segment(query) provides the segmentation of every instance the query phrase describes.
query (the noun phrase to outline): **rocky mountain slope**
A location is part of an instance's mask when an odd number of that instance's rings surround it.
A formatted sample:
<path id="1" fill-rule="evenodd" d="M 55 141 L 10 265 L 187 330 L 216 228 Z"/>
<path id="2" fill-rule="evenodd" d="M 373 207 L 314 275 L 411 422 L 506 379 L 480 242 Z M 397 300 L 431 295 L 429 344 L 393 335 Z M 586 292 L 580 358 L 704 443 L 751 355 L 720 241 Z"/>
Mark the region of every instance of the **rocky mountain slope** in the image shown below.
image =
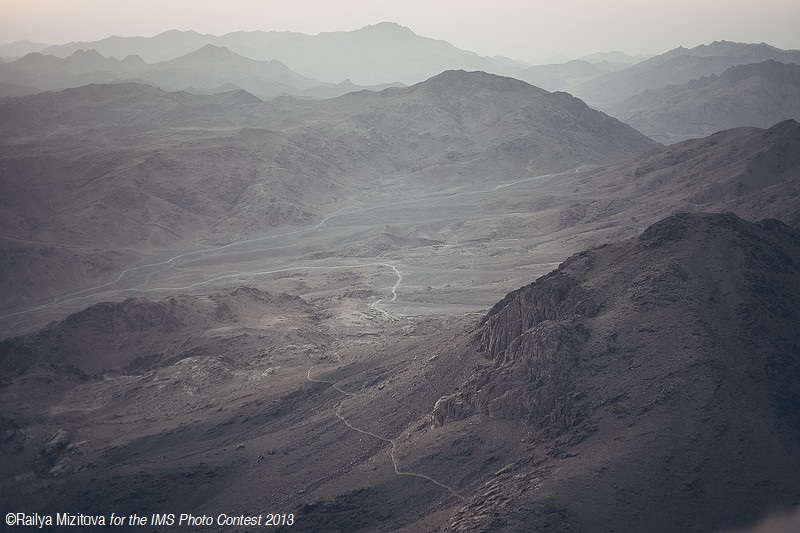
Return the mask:
<path id="1" fill-rule="evenodd" d="M 573 191 L 572 202 L 560 209 L 558 218 L 553 221 L 555 231 L 571 228 L 583 228 L 583 235 L 609 233 L 609 242 L 640 232 L 646 226 L 639 226 L 645 220 L 647 226 L 654 221 L 680 211 L 694 212 L 731 210 L 748 219 L 777 218 L 795 227 L 800 224 L 800 204 L 797 193 L 800 176 L 800 124 L 789 119 L 765 130 L 757 128 L 737 128 L 720 132 L 701 139 L 692 139 L 657 149 L 631 162 L 600 169 L 570 182 Z M 585 239 L 583 247 L 601 244 L 598 240 Z M 621 232 L 621 227 L 634 233 Z"/>
<path id="2" fill-rule="evenodd" d="M 800 120 L 800 67 L 795 64 L 785 64 L 771 61 L 731 67 L 719 76 L 713 75 L 695 80 L 683 85 L 673 85 L 657 90 L 649 90 L 626 100 L 610 108 L 609 112 L 654 139 L 667 143 L 710 134 L 726 129 L 743 126 L 767 127 L 786 119 Z"/>
<path id="3" fill-rule="evenodd" d="M 264 102 L 241 90 L 206 97 L 134 84 L 96 85 L 0 101 L 3 204 L 0 210 L 7 252 L 5 298 L 38 296 L 76 283 L 81 276 L 94 280 L 110 265 L 146 250 L 204 239 L 216 242 L 236 240 L 280 226 L 310 224 L 358 196 L 412 191 L 416 194 L 495 182 L 507 177 L 566 170 L 583 164 L 609 163 L 627 159 L 657 145 L 625 124 L 593 110 L 567 94 L 547 92 L 511 78 L 462 71 L 444 73 L 412 87 L 353 93 L 334 100 L 314 102 L 286 98 Z M 87 256 L 78 273 L 62 257 L 76 251 L 76 245 Z M 46 283 L 23 283 L 19 276 L 32 276 Z"/>
<path id="4" fill-rule="evenodd" d="M 688 49 L 680 47 L 641 62 L 621 71 L 606 73 L 586 82 L 577 88 L 575 94 L 597 109 L 606 110 L 626 99 L 639 94 L 649 89 L 658 89 L 671 85 L 682 85 L 705 76 L 720 75 L 731 66 L 762 62 L 769 60 L 785 63 L 800 63 L 800 50 L 782 50 L 764 43 L 756 44 L 740 43 L 724 41 L 716 41 L 710 44 Z"/>
<path id="5" fill-rule="evenodd" d="M 0 343 L 0 372 L 6 381 L 25 373 L 33 364 L 73 369 L 88 376 L 126 367 L 139 369 L 163 363 L 158 355 L 181 345 L 184 354 L 190 352 L 197 342 L 201 344 L 207 332 L 214 329 L 224 330 L 223 325 L 239 325 L 255 319 L 254 324 L 268 325 L 276 318 L 265 315 L 266 311 L 277 309 L 286 316 L 301 313 L 308 313 L 312 310 L 302 299 L 284 294 L 273 295 L 248 287 L 238 287 L 226 293 L 197 297 L 181 294 L 159 301 L 132 298 L 116 303 L 109 302 L 94 305 L 49 326 L 33 335 L 8 339 Z"/>
<path id="6" fill-rule="evenodd" d="M 207 418 L 208 408 L 224 411 L 239 401 L 252 405 L 254 391 L 271 403 L 265 421 L 291 406 L 291 397 L 280 407 L 286 388 L 281 379 L 294 374 L 286 371 L 327 344 L 326 326 L 320 323 L 318 310 L 299 298 L 282 294 L 272 294 L 248 287 L 238 287 L 219 293 L 196 297 L 180 294 L 161 300 L 134 299 L 92 306 L 34 334 L 0 342 L 0 425 L 3 456 L 14 459 L 2 462 L 0 476 L 6 503 L 24 509 L 42 509 L 54 501 L 83 508 L 117 507 L 110 495 L 119 481 L 127 478 L 134 501 L 137 486 L 154 496 L 169 484 L 173 489 L 155 497 L 162 499 L 170 492 L 178 496 L 172 503 L 184 509 L 193 498 L 179 493 L 197 465 L 193 459 L 181 467 L 169 460 L 161 474 L 153 463 L 141 463 L 141 477 L 130 478 L 125 456 L 131 459 L 157 449 L 161 457 L 177 442 L 173 438 L 202 418 L 208 434 L 198 438 L 206 452 L 228 446 L 230 420 Z M 211 500 L 215 494 L 204 482 L 199 488 Z M 89 471 L 98 476 L 99 486 L 83 478 Z M 224 475 L 213 482 L 221 491 L 225 488 Z"/>
<path id="7" fill-rule="evenodd" d="M 569 168 L 572 162 L 626 160 L 658 145 L 645 140 L 637 131 L 625 127 L 615 120 L 586 106 L 583 102 L 565 93 L 551 93 L 517 80 L 481 72 L 447 71 L 408 88 L 390 88 L 378 93 L 365 92 L 347 95 L 324 105 L 331 118 L 328 127 L 339 127 L 341 119 L 333 117 L 342 110 L 381 132 L 396 130 L 392 151 L 385 151 L 384 155 L 394 159 L 413 154 L 422 161 L 415 164 L 421 169 L 443 164 L 459 169 L 481 152 L 492 152 L 491 161 L 480 170 L 489 175 L 497 175 L 502 167 L 509 174 L 542 170 L 561 170 Z M 461 179 L 475 179 L 462 174 Z M 322 105 L 315 104 L 322 112 Z"/>
<path id="8" fill-rule="evenodd" d="M 800 232 L 777 221 L 747 222 L 731 214 L 681 214 L 660 221 L 635 238 L 579 253 L 537 281 L 509 294 L 480 319 L 407 318 L 396 323 L 353 307 L 349 296 L 312 302 L 244 287 L 206 296 L 178 295 L 158 301 L 135 299 L 92 306 L 38 332 L 0 342 L 3 454 L 14 459 L 0 467 L 0 483 L 11 504 L 46 513 L 81 502 L 86 512 L 151 513 L 154 506 L 168 505 L 181 512 L 251 513 L 261 505 L 296 513 L 296 530 L 389 531 L 712 531 L 746 527 L 764 516 L 786 512 L 798 502 L 800 369 L 796 323 L 800 309 Z"/>
<path id="9" fill-rule="evenodd" d="M 475 333 L 475 347 L 486 356 L 483 365 L 452 394 L 439 399 L 431 416 L 436 427 L 480 417 L 515 420 L 529 429 L 527 452 L 492 476 L 454 516 L 448 531 L 607 531 L 611 530 L 708 531 L 750 524 L 768 511 L 795 505 L 800 494 L 795 475 L 799 470 L 800 422 L 797 415 L 800 398 L 800 356 L 795 323 L 800 312 L 800 233 L 777 221 L 747 222 L 731 214 L 695 215 L 679 214 L 655 224 L 635 239 L 574 255 L 552 273 L 512 293 L 492 308 Z"/>
<path id="10" fill-rule="evenodd" d="M 219 37 L 171 31 L 151 39 L 111 37 L 101 45 L 164 55 L 158 68 L 135 57 L 108 59 L 93 51 L 22 58 L 91 79 L 107 67 L 147 69 L 165 85 L 184 83 L 195 92 L 170 92 L 142 83 L 93 84 L 60 91 L 0 99 L 0 460 L 0 493 L 11 510 L 46 513 L 70 510 L 109 515 L 294 513 L 295 524 L 280 531 L 414 532 L 521 531 L 735 531 L 782 516 L 797 517 L 800 483 L 800 123 L 788 119 L 766 128 L 740 127 L 665 146 L 571 96 L 491 73 L 448 70 L 411 86 L 352 92 L 322 102 L 285 96 L 265 101 L 236 85 L 272 76 L 289 84 L 309 81 L 260 55 L 282 47 L 311 69 L 337 77 L 345 62 L 319 53 L 318 45 L 361 62 L 352 71 L 388 77 L 397 66 L 417 75 L 434 66 L 489 61 L 388 23 L 358 30 L 317 36 L 248 32 Z M 717 68 L 729 61 L 793 55 L 764 45 L 717 44 L 673 51 L 646 64 L 637 84 Z M 495 57 L 490 63 L 572 84 L 598 74 L 598 68 L 582 61 L 536 69 Z M 750 79 L 749 66 L 726 71 L 732 86 Z M 249 527 L 211 527 L 203 531 L 248 531 Z M 359 89 L 348 80 L 325 91 Z"/>

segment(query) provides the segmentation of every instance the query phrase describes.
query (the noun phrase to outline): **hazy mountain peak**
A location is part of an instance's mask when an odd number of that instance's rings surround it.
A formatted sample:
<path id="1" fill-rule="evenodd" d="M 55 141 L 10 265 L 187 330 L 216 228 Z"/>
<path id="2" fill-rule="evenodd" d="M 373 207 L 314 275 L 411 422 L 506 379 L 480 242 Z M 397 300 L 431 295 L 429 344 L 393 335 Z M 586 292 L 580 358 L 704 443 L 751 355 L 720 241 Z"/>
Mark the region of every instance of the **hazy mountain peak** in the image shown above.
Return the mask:
<path id="1" fill-rule="evenodd" d="M 767 55 L 782 54 L 788 51 L 786 51 L 765 43 L 747 43 L 723 40 L 719 40 L 706 44 L 701 44 L 691 48 L 687 48 L 680 46 L 656 57 L 652 59 L 661 60 L 682 55 L 687 55 L 705 57 L 721 56 L 724 57 L 739 57 L 757 55 Z"/>
<path id="2" fill-rule="evenodd" d="M 209 43 L 201 47 L 194 51 L 182 56 L 184 58 L 196 57 L 197 58 L 201 57 L 206 58 L 230 58 L 235 57 L 239 58 L 243 57 L 235 53 L 226 47 L 212 44 Z"/>
<path id="3" fill-rule="evenodd" d="M 773 59 L 768 60 L 755 63 L 749 63 L 741 65 L 736 65 L 723 72 L 720 77 L 727 82 L 734 82 L 754 76 L 759 76 L 765 78 L 772 78 L 782 84 L 792 84 L 798 87 L 800 80 L 800 66 L 794 63 L 785 63 L 777 61 Z"/>
<path id="4" fill-rule="evenodd" d="M 488 90 L 506 92 L 513 91 L 532 90 L 546 92 L 518 79 L 492 74 L 482 71 L 468 71 L 460 69 L 445 71 L 417 85 L 421 87 L 443 87 L 454 92 L 474 92 L 480 90 Z"/>
<path id="5" fill-rule="evenodd" d="M 71 60 L 86 60 L 93 59 L 102 60 L 106 58 L 97 51 L 98 50 L 92 49 L 79 49 L 72 54 L 66 59 Z"/>
<path id="6" fill-rule="evenodd" d="M 204 35 L 194 30 L 184 30 L 170 29 L 172 30 L 167 30 L 160 33 L 154 37 L 166 37 L 189 36 L 201 36 Z"/>
<path id="7" fill-rule="evenodd" d="M 126 63 L 145 64 L 145 62 L 141 57 L 140 55 L 136 54 L 132 54 L 123 58 L 122 61 Z"/>
<path id="8" fill-rule="evenodd" d="M 592 63 L 613 62 L 621 63 L 630 65 L 642 61 L 645 57 L 640 55 L 634 56 L 621 51 L 609 51 L 607 52 L 597 52 L 580 57 L 579 59 Z"/>
<path id="9" fill-rule="evenodd" d="M 343 89 L 347 89 L 358 90 L 363 88 L 355 84 L 349 79 L 346 79 L 341 82 L 335 85 L 337 86 L 335 87 L 339 87 Z"/>
<path id="10" fill-rule="evenodd" d="M 28 53 L 41 51 L 49 46 L 48 44 L 35 42 L 28 40 L 21 40 L 0 45 L 0 57 L 20 57 Z"/>
<path id="11" fill-rule="evenodd" d="M 740 48 L 763 48 L 774 51 L 780 50 L 779 49 L 764 42 L 758 43 L 743 43 L 725 40 L 717 40 L 719 41 L 714 41 L 708 45 L 700 45 L 695 49 L 704 49 L 724 51 L 733 50 Z"/>
<path id="12" fill-rule="evenodd" d="M 210 68 L 212 65 L 227 69 L 235 69 L 241 67 L 249 68 L 249 67 L 261 63 L 251 59 L 240 55 L 226 47 L 212 44 L 207 44 L 199 48 L 175 59 L 164 63 L 166 65 L 206 69 Z M 275 60 L 268 63 L 280 63 Z M 209 71 L 209 74 L 219 73 Z M 283 64 L 279 66 L 286 68 Z"/>
<path id="13" fill-rule="evenodd" d="M 39 52 L 29 52 L 13 62 L 19 65 L 30 64 L 35 62 L 44 60 L 45 58 L 52 57 Z"/>
<path id="14" fill-rule="evenodd" d="M 242 104 L 257 104 L 263 102 L 263 100 L 243 89 L 237 88 L 218 93 L 214 95 L 215 99 L 231 103 Z"/>
<path id="15" fill-rule="evenodd" d="M 689 49 L 679 47 L 636 64 L 630 68 L 601 75 L 584 83 L 577 88 L 576 94 L 598 109 L 612 113 L 619 118 L 625 114 L 616 113 L 615 109 L 626 99 L 643 93 L 649 89 L 659 89 L 675 85 L 683 85 L 690 81 L 713 75 L 720 75 L 727 69 L 734 66 L 765 61 L 770 59 L 785 63 L 800 63 L 800 50 L 782 50 L 766 44 L 741 43 L 726 41 L 717 41 Z M 694 122 L 685 120 L 687 125 Z"/>
<path id="16" fill-rule="evenodd" d="M 416 35 L 411 29 L 394 22 L 385 21 L 375 24 L 366 26 L 354 31 L 361 33 L 368 33 L 366 32 L 389 34 L 415 36 Z"/>

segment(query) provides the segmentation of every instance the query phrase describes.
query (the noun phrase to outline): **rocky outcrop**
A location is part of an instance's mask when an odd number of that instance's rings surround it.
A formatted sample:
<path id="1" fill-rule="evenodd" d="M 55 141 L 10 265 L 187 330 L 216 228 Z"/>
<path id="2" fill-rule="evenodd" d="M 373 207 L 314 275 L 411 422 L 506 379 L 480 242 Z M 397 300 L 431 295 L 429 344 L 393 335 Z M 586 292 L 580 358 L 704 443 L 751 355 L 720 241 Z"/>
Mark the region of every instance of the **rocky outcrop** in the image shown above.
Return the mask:
<path id="1" fill-rule="evenodd" d="M 433 410 L 432 422 L 435 427 L 451 421 L 458 420 L 477 412 L 494 418 L 519 420 L 558 431 L 571 425 L 581 418 L 580 393 L 571 386 L 570 376 L 578 361 L 578 357 L 587 338 L 585 319 L 596 314 L 600 306 L 572 275 L 565 275 L 562 268 L 529 285 L 509 294 L 485 316 L 475 337 L 478 349 L 484 352 L 489 362 L 467 381 L 459 392 L 439 398 Z M 588 254 L 579 254 L 568 261 L 565 266 L 587 263 Z"/>
<path id="2" fill-rule="evenodd" d="M 199 339 L 209 329 L 246 323 L 262 313 L 309 311 L 309 305 L 299 297 L 285 294 L 271 294 L 252 287 L 236 287 L 227 292 L 201 297 L 181 294 L 159 300 L 132 298 L 119 302 L 103 302 L 95 304 L 54 323 L 37 332 L 0 341 L 0 374 L 7 379 L 22 374 L 31 366 L 40 363 L 54 364 L 89 374 L 93 374 L 134 364 L 140 367 L 158 361 L 165 350 L 184 345 L 188 338 Z"/>

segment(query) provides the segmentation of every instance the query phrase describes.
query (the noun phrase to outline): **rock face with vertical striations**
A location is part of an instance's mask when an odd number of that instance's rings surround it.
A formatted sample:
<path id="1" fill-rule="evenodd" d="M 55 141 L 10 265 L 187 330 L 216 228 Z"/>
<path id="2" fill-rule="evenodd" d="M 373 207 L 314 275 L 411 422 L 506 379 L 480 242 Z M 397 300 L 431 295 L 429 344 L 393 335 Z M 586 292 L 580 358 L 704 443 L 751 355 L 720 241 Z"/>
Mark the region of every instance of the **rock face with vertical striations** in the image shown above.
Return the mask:
<path id="1" fill-rule="evenodd" d="M 512 292 L 492 308 L 484 319 L 477 337 L 479 349 L 487 355 L 491 362 L 472 378 L 459 393 L 439 399 L 433 411 L 434 425 L 440 425 L 476 412 L 484 413 L 496 418 L 521 420 L 529 423 L 565 426 L 574 420 L 574 415 L 562 397 L 569 394 L 569 379 L 574 355 L 581 349 L 586 340 L 586 326 L 584 318 L 595 315 L 599 307 L 571 276 L 557 275 L 558 270 L 533 284 Z"/>

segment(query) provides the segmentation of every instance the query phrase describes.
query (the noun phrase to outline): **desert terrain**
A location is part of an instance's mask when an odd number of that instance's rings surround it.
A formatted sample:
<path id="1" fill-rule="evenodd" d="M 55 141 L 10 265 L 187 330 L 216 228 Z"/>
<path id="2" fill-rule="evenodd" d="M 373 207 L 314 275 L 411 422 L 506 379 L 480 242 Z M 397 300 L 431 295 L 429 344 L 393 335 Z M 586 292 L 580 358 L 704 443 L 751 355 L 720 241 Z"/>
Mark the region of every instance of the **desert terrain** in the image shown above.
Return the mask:
<path id="1" fill-rule="evenodd" d="M 788 115 L 767 124 L 747 124 L 665 146 L 565 92 L 550 92 L 526 82 L 541 75 L 604 101 L 626 77 L 638 80 L 628 91 L 740 65 L 754 50 L 725 43 L 668 52 L 635 69 L 601 60 L 535 69 L 472 55 L 380 24 L 355 34 L 323 36 L 334 51 L 387 31 L 391 39 L 446 51 L 446 66 L 468 59 L 502 73 L 423 66 L 403 79 L 352 77 L 375 90 L 333 91 L 338 63 L 324 71 L 314 54 L 286 56 L 303 75 L 271 63 L 287 80 L 332 91 L 325 100 L 288 90 L 276 98 L 257 96 L 222 78 L 250 79 L 234 68 L 194 88 L 114 78 L 77 83 L 88 71 L 70 70 L 80 58 L 119 69 L 121 61 L 65 47 L 0 65 L 13 95 L 0 99 L 0 288 L 0 488 L 4 509 L 31 513 L 253 515 L 293 515 L 279 531 L 404 532 L 528 531 L 740 531 L 794 514 L 800 500 L 800 341 L 796 326 L 800 310 L 800 125 Z M 213 61 L 257 70 L 265 88 L 268 57 L 233 58 L 223 44 L 243 54 L 257 34 L 206 35 L 179 31 L 148 40 L 109 38 L 96 47 L 173 55 L 145 57 L 151 63 L 194 60 L 200 73 Z M 58 66 L 39 89 L 20 77 L 26 59 Z M 253 531 L 249 525 L 181 525 L 187 531 Z M 756 59 L 793 58 L 795 52 L 759 47 Z M 159 68 L 183 84 L 188 74 L 165 64 Z M 719 82 L 706 80 L 708 98 Z"/>

